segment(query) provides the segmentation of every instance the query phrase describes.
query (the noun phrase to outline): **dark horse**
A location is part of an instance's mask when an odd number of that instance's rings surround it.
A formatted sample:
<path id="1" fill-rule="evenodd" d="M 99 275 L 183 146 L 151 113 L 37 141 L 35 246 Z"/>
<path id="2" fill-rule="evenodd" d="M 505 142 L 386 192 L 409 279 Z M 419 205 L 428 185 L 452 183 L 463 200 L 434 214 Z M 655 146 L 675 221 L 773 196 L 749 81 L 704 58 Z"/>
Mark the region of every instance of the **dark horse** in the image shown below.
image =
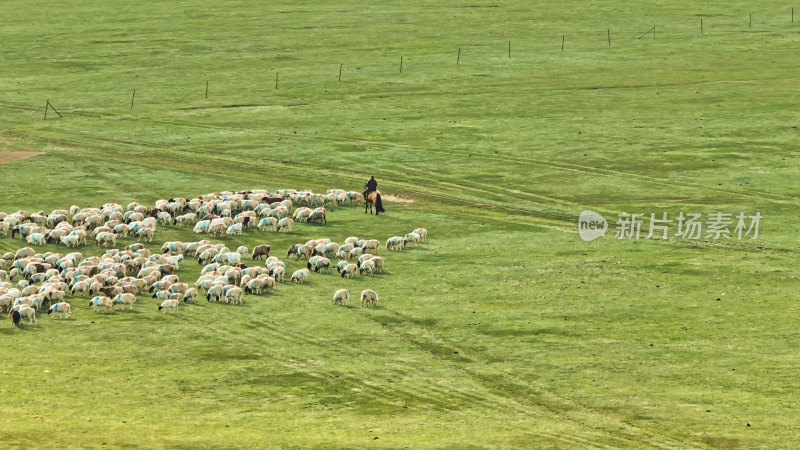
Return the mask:
<path id="1" fill-rule="evenodd" d="M 370 212 L 368 213 L 372 214 L 373 204 L 375 205 L 375 214 L 376 216 L 380 213 L 385 211 L 382 205 L 381 194 L 377 191 L 372 191 L 366 194 L 365 201 L 365 213 Z"/>

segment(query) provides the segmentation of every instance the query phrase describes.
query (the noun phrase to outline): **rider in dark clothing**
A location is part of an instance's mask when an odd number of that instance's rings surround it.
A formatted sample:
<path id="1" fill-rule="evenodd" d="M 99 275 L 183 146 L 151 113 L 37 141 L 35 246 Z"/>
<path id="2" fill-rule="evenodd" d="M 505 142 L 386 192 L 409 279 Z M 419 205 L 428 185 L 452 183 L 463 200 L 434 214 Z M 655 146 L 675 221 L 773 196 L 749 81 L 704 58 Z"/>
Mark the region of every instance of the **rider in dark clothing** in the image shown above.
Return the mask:
<path id="1" fill-rule="evenodd" d="M 372 191 L 376 191 L 377 189 L 377 182 L 375 179 L 374 175 L 371 175 L 370 179 L 366 182 L 365 186 L 365 190 L 362 195 L 366 198 L 367 194 Z"/>

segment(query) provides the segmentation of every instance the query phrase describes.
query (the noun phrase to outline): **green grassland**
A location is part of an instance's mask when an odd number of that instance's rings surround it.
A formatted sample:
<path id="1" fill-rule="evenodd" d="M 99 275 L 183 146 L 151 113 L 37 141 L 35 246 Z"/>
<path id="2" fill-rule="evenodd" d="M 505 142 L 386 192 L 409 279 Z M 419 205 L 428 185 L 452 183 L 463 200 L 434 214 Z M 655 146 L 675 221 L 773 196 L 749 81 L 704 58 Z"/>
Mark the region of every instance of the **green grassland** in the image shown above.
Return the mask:
<path id="1" fill-rule="evenodd" d="M 0 150 L 42 152 L 36 156 L 0 166 L 0 211 L 34 211 L 199 195 L 224 190 L 296 188 L 359 190 L 370 173 L 376 173 L 382 193 L 414 202 L 387 201 L 385 216 L 365 216 L 357 206 L 331 209 L 327 225 L 297 224 L 292 233 L 246 231 L 243 236 L 218 238 L 232 247 L 268 242 L 280 257 L 291 244 L 317 238 L 386 238 L 426 226 L 429 240 L 399 252 L 378 251 L 386 260 L 386 273 L 343 281 L 336 273 L 314 274 L 306 285 L 279 284 L 272 295 L 247 296 L 242 306 L 201 302 L 184 306 L 177 315 L 159 314 L 156 300 L 142 294 L 132 311 L 92 312 L 85 297 L 72 297 L 74 317 L 15 328 L 1 321 L 0 443 L 11 448 L 117 447 L 411 447 L 614 448 L 794 447 L 800 436 L 798 365 L 797 228 L 800 22 L 789 3 L 732 2 L 424 1 L 212 2 L 6 1 L 0 7 Z M 758 239 L 614 239 L 614 224 L 619 213 L 762 214 Z M 590 242 L 579 240 L 576 220 L 583 209 L 595 210 L 611 222 L 606 237 Z M 345 286 L 354 298 L 365 287 L 380 293 L 379 308 L 334 307 L 331 294 Z M 158 227 L 152 249 L 169 240 L 197 240 L 188 228 Z M 189 260 L 178 273 L 192 283 L 201 267 Z M 14 251 L 25 243 L 0 236 L 0 251 Z M 39 250 L 67 253 L 64 246 L 48 245 Z M 81 250 L 89 256 L 104 251 L 91 245 Z M 303 265 L 290 259 L 287 273 Z"/>

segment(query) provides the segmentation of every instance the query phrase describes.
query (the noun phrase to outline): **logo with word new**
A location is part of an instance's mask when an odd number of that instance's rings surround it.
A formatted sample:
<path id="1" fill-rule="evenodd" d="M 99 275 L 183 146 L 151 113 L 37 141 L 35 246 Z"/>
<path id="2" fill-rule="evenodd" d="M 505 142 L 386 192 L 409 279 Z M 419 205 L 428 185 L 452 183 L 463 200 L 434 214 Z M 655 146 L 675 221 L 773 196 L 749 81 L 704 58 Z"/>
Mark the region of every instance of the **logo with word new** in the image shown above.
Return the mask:
<path id="1" fill-rule="evenodd" d="M 591 210 L 585 210 L 580 213 L 578 224 L 580 238 L 584 241 L 591 241 L 603 236 L 604 236 L 608 228 L 608 223 L 603 216 Z"/>

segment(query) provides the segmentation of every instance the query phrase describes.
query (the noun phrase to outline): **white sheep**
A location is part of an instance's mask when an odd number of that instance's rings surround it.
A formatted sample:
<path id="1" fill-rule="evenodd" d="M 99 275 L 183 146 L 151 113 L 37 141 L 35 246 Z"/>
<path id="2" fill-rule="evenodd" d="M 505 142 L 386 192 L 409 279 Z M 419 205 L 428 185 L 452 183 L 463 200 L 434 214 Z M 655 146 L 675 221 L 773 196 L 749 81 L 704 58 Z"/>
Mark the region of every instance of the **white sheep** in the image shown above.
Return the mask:
<path id="1" fill-rule="evenodd" d="M 243 224 L 241 223 L 235 223 L 226 228 L 225 234 L 232 236 L 237 235 L 242 235 L 243 231 Z"/>
<path id="2" fill-rule="evenodd" d="M 383 257 L 378 256 L 374 256 L 370 258 L 367 260 L 372 262 L 374 266 L 373 272 L 378 272 L 376 273 L 382 272 L 383 266 L 385 261 Z"/>
<path id="3" fill-rule="evenodd" d="M 356 272 L 357 268 L 356 264 L 350 263 L 348 263 L 342 268 L 341 273 L 341 277 L 344 278 L 353 278 Z"/>
<path id="4" fill-rule="evenodd" d="M 310 271 L 312 268 L 315 272 L 322 273 L 326 273 L 330 265 L 330 259 L 317 255 L 310 257 L 307 263 L 307 267 Z"/>
<path id="5" fill-rule="evenodd" d="M 108 310 L 112 309 L 113 305 L 113 301 L 109 298 L 104 296 L 97 296 L 92 298 L 89 302 L 89 306 L 93 308 L 96 312 L 100 308 L 104 308 L 102 309 Z"/>
<path id="6" fill-rule="evenodd" d="M 282 265 L 276 265 L 276 266 L 272 268 L 271 273 L 275 280 L 281 282 L 285 281 L 284 280 L 285 272 L 285 267 Z"/>
<path id="7" fill-rule="evenodd" d="M 291 232 L 294 221 L 292 218 L 286 217 L 282 217 L 278 222 L 275 230 L 279 232 L 284 230 L 287 232 Z"/>
<path id="8" fill-rule="evenodd" d="M 242 304 L 242 299 L 244 291 L 243 289 L 237 286 L 233 286 L 228 289 L 225 293 L 225 301 L 234 304 Z"/>
<path id="9" fill-rule="evenodd" d="M 51 305 L 48 311 L 48 315 L 51 315 L 51 318 L 54 318 L 56 312 L 62 318 L 69 318 L 71 311 L 71 307 L 69 303 L 65 302 L 58 302 L 60 303 L 55 303 Z"/>
<path id="10" fill-rule="evenodd" d="M 36 313 L 34 309 L 26 305 L 21 305 L 17 310 L 19 313 L 21 318 L 27 318 L 29 324 L 34 323 L 38 323 L 36 317 Z"/>
<path id="11" fill-rule="evenodd" d="M 310 275 L 310 271 L 306 268 L 305 268 L 294 271 L 291 277 L 291 281 L 296 283 L 301 284 L 307 280 Z"/>
<path id="12" fill-rule="evenodd" d="M 363 261 L 359 267 L 360 274 L 363 275 L 367 275 L 372 274 L 376 271 L 376 267 L 375 263 L 372 259 L 368 259 L 368 260 Z"/>
<path id="13" fill-rule="evenodd" d="M 400 250 L 402 249 L 404 245 L 404 241 L 403 237 L 397 236 L 393 236 L 388 239 L 386 243 L 386 246 L 388 250 Z"/>
<path id="14" fill-rule="evenodd" d="M 336 305 L 346 305 L 349 299 L 349 291 L 346 289 L 340 289 L 335 292 L 333 299 L 333 303 Z"/>
<path id="15" fill-rule="evenodd" d="M 349 253 L 349 259 L 351 260 L 355 259 L 359 257 L 363 254 L 364 249 L 360 247 L 356 247 L 352 249 L 351 249 Z"/>
<path id="16" fill-rule="evenodd" d="M 129 310 L 132 310 L 134 304 L 136 300 L 136 296 L 131 293 L 121 293 L 116 295 L 113 299 L 113 304 L 118 305 L 116 304 L 122 305 L 123 310 L 125 305 L 129 305 L 130 306 Z"/>
<path id="17" fill-rule="evenodd" d="M 404 245 L 407 245 L 412 243 L 414 244 L 418 244 L 421 238 L 420 235 L 415 232 L 410 232 L 405 235 L 404 240 Z"/>
<path id="18" fill-rule="evenodd" d="M 417 228 L 413 230 L 413 233 L 416 233 L 419 237 L 419 242 L 423 242 L 427 236 L 427 229 L 425 228 Z"/>
<path id="19" fill-rule="evenodd" d="M 378 300 L 378 296 L 376 292 L 370 289 L 364 289 L 361 294 L 361 306 L 377 306 Z"/>
<path id="20" fill-rule="evenodd" d="M 30 233 L 26 238 L 26 240 L 29 244 L 34 245 L 45 245 L 46 243 L 46 238 L 44 233 Z"/>
<path id="21" fill-rule="evenodd" d="M 168 310 L 172 310 L 177 314 L 178 312 L 179 300 L 173 299 L 164 300 L 159 306 L 157 310 L 162 311 L 166 314 Z"/>

